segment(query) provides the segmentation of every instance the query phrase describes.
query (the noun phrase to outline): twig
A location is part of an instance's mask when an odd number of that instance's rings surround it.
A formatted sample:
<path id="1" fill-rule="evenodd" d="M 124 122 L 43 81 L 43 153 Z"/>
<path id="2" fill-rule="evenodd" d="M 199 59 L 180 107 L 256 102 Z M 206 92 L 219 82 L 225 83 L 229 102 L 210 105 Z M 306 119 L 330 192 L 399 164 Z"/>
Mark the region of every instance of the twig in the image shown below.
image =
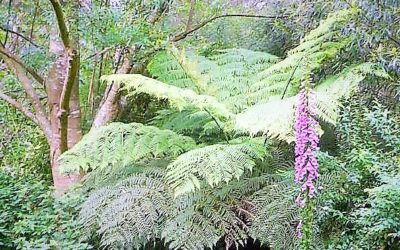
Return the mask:
<path id="1" fill-rule="evenodd" d="M 227 143 L 228 145 L 229 143 L 230 138 L 229 137 L 222 128 L 216 118 L 210 113 L 208 109 L 204 108 L 204 112 L 205 111 L 209 114 L 212 119 L 216 124 L 224 136 Z"/>
<path id="2" fill-rule="evenodd" d="M 85 58 L 84 59 L 84 60 L 88 60 L 94 57 L 97 57 L 109 51 L 112 47 L 106 47 L 108 48 L 104 48 L 104 49 L 89 56 Z"/>
<path id="3" fill-rule="evenodd" d="M 296 71 L 300 64 L 300 63 L 302 60 L 304 56 L 303 55 L 300 59 L 292 72 L 290 77 L 286 85 L 283 93 L 281 97 L 281 101 L 283 99 L 286 93 L 290 83 L 292 80 Z"/>
<path id="4" fill-rule="evenodd" d="M 44 85 L 44 79 L 32 68 L 27 66 L 17 57 L 12 54 L 5 48 L 1 46 L 0 47 L 0 54 L 2 54 L 19 65 L 27 72 L 37 81 L 41 84 Z"/>

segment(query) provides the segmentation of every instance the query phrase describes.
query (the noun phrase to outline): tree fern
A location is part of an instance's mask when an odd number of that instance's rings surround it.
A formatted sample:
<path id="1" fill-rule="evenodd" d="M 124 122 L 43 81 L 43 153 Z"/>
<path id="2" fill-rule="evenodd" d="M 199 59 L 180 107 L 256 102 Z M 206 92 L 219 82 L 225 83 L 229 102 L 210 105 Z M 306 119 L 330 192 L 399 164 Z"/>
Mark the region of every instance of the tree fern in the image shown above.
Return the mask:
<path id="1" fill-rule="evenodd" d="M 222 124 L 233 119 L 235 114 L 255 104 L 269 102 L 263 108 L 274 112 L 278 106 L 283 111 L 279 115 L 280 122 L 276 123 L 277 115 L 262 127 L 254 126 L 251 132 L 268 131 L 272 135 L 290 141 L 291 119 L 291 107 L 295 98 L 280 101 L 276 100 L 285 92 L 286 96 L 292 96 L 296 93 L 298 84 L 304 73 L 306 60 L 310 71 L 321 70 L 327 62 L 334 58 L 349 41 L 339 35 L 342 24 L 351 16 L 352 10 L 344 10 L 331 15 L 305 37 L 297 47 L 290 51 L 288 57 L 281 61 L 276 57 L 267 53 L 256 52 L 240 49 L 223 50 L 208 58 L 196 55 L 191 51 L 173 49 L 161 53 L 150 63 L 149 70 L 156 78 L 167 83 L 164 83 L 138 75 L 112 75 L 103 77 L 104 80 L 125 84 L 124 90 L 130 95 L 145 93 L 160 99 L 167 99 L 171 106 L 181 111 L 196 108 L 210 113 L 213 118 L 218 118 Z M 324 111 L 323 118 L 332 122 L 335 118 L 333 112 L 321 104 Z M 243 125 L 239 122 L 238 131 L 245 131 L 249 126 Z M 216 128 L 215 123 L 210 122 L 206 125 L 212 130 Z M 332 97 L 321 93 L 321 97 L 326 100 Z M 257 110 L 260 106 L 256 106 L 248 110 Z M 254 124 L 254 118 L 246 122 Z"/>
<path id="2" fill-rule="evenodd" d="M 270 54 L 239 49 L 220 50 L 208 57 L 200 56 L 189 50 L 170 49 L 157 55 L 148 67 L 149 72 L 157 80 L 139 75 L 104 75 L 103 80 L 120 84 L 128 96 L 143 94 L 169 101 L 168 110 L 161 110 L 150 123 L 160 128 L 138 124 L 125 124 L 115 123 L 91 132 L 76 146 L 61 157 L 64 172 L 83 170 L 92 170 L 85 178 L 83 186 L 89 197 L 83 206 L 80 218 L 89 232 L 100 234 L 102 246 L 108 248 L 140 248 L 151 242 L 162 241 L 171 249 L 199 249 L 212 248 L 222 239 L 228 247 L 243 244 L 249 236 L 278 249 L 295 249 L 297 245 L 294 236 L 295 225 L 298 220 L 298 210 L 293 200 L 299 189 L 293 183 L 292 171 L 280 172 L 292 163 L 272 150 L 265 138 L 234 138 L 247 133 L 254 135 L 266 134 L 289 142 L 293 139 L 291 131 L 298 84 L 306 71 L 305 58 L 310 72 L 340 72 L 341 66 L 327 71 L 328 66 L 336 63 L 336 57 L 349 40 L 340 36 L 341 26 L 353 12 L 346 10 L 332 15 L 308 35 L 282 60 Z M 368 76 L 386 77 L 386 73 L 371 62 L 348 67 L 340 73 L 315 82 L 318 102 L 318 118 L 330 123 L 335 123 L 339 98 L 346 97 Z M 330 175 L 322 175 L 321 182 L 325 183 L 325 178 L 329 179 Z M 195 140 L 206 144 L 196 146 Z"/>
<path id="3" fill-rule="evenodd" d="M 71 149 L 65 153 L 60 158 L 63 173 L 76 172 L 81 170 L 86 171 L 92 169 L 101 168 L 105 168 L 116 164 L 125 166 L 140 161 L 148 161 L 152 159 L 167 158 L 173 158 L 187 151 L 196 147 L 194 140 L 189 137 L 179 135 L 169 130 L 161 130 L 155 127 L 147 126 L 137 123 L 126 124 L 120 123 L 113 123 L 93 130 L 84 136 L 82 140 Z"/>

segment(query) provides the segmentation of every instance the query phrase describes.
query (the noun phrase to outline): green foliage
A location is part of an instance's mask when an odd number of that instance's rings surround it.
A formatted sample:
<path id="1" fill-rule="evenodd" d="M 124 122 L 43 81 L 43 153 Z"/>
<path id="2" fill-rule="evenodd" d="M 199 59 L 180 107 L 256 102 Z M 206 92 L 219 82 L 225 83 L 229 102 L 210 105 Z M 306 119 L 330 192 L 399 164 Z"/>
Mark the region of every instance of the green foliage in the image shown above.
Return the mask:
<path id="1" fill-rule="evenodd" d="M 91 231 L 95 230 L 102 236 L 100 244 L 106 246 L 117 249 L 129 247 L 139 248 L 142 244 L 146 244 L 147 239 L 156 238 L 160 234 L 158 226 L 162 221 L 166 214 L 171 210 L 170 203 L 173 199 L 167 193 L 163 182 L 158 178 L 161 174 L 156 171 L 145 174 L 134 174 L 127 178 L 119 182 L 114 186 L 106 186 L 91 193 L 89 197 L 85 202 L 81 211 L 80 218 L 84 223 L 84 227 Z"/>
<path id="2" fill-rule="evenodd" d="M 217 142 L 222 140 L 223 135 L 221 130 L 220 125 L 223 125 L 222 122 L 214 121 L 212 116 L 208 112 L 196 109 L 186 109 L 180 112 L 173 110 L 169 109 L 165 109 L 157 112 L 157 114 L 152 120 L 149 124 L 157 126 L 163 129 L 168 129 L 173 131 L 177 133 L 192 137 L 199 142 L 205 142 L 209 143 L 215 141 Z"/>
<path id="3" fill-rule="evenodd" d="M 263 70 L 258 76 L 258 81 L 252 86 L 251 91 L 247 98 L 251 100 L 253 103 L 264 102 L 271 98 L 271 96 L 281 96 L 289 82 L 290 83 L 286 91 L 289 97 L 297 93 L 300 82 L 308 68 L 312 72 L 316 72 L 320 71 L 338 55 L 341 49 L 348 44 L 349 40 L 340 35 L 340 30 L 351 15 L 351 10 L 344 10 L 333 13 L 326 19 L 321 22 L 319 26 L 308 33 L 297 47 L 288 52 L 288 56 L 283 60 Z"/>
<path id="4" fill-rule="evenodd" d="M 398 237 L 400 222 L 395 214 L 398 214 L 398 196 L 399 160 L 398 154 L 399 142 L 397 117 L 382 105 L 368 98 L 359 95 L 353 97 L 351 101 L 346 102 L 341 114 L 338 130 L 340 154 L 336 157 L 331 157 L 327 159 L 332 167 L 344 169 L 347 177 L 339 181 L 341 187 L 331 191 L 331 195 L 324 197 L 326 205 L 319 213 L 318 219 L 323 231 L 329 239 L 325 241 L 327 249 L 395 249 L 399 247 L 399 237 Z"/>
<path id="5" fill-rule="evenodd" d="M 67 196 L 60 200 L 54 200 L 53 195 L 53 191 L 50 187 L 49 183 L 32 178 L 26 177 L 22 179 L 17 179 L 4 171 L 0 171 L 0 249 L 69 249 L 73 250 L 78 249 L 90 249 L 90 245 L 81 240 L 82 236 L 81 228 L 77 220 L 78 206 L 83 198 L 72 194 Z"/>
<path id="6" fill-rule="evenodd" d="M 314 82 L 317 91 L 318 115 L 321 120 L 335 125 L 340 98 L 348 96 L 359 84 L 367 78 L 389 78 L 384 70 L 376 64 L 370 63 L 359 63 L 348 67 L 338 66 L 337 57 L 343 48 L 351 41 L 342 35 L 341 31 L 348 20 L 356 11 L 351 9 L 336 12 L 332 14 L 317 27 L 302 39 L 299 45 L 290 51 L 285 59 L 280 61 L 277 57 L 266 53 L 237 49 L 222 50 L 208 58 L 185 51 L 180 52 L 174 49 L 160 53 L 150 64 L 148 69 L 152 75 L 166 84 L 137 75 L 113 75 L 102 77 L 109 82 L 126 83 L 124 89 L 131 95 L 141 93 L 146 93 L 161 99 L 168 99 L 170 106 L 179 110 L 196 109 L 207 111 L 215 118 L 219 120 L 224 131 L 231 132 L 235 130 L 241 133 L 245 132 L 254 135 L 261 133 L 289 142 L 293 141 L 292 126 L 299 82 L 304 77 L 307 70 L 314 74 L 321 72 L 328 73 L 327 77 L 316 78 Z"/>
<path id="7" fill-rule="evenodd" d="M 320 120 L 335 125 L 337 118 L 340 105 L 340 100 L 350 96 L 361 82 L 368 77 L 377 77 L 388 78 L 387 74 L 379 65 L 371 63 L 363 63 L 345 69 L 340 73 L 330 77 L 315 87 L 316 100 L 317 104 L 317 115 Z M 243 113 L 236 116 L 236 129 L 240 131 L 246 131 L 253 135 L 261 132 L 270 136 L 290 142 L 294 141 L 293 129 L 294 117 L 294 108 L 298 99 L 298 94 L 292 97 L 270 101 L 264 104 L 255 105 L 248 109 Z"/>
<path id="8" fill-rule="evenodd" d="M 368 198 L 367 201 L 370 206 L 368 207 L 364 207 L 355 212 L 360 232 L 363 236 L 360 240 L 364 240 L 370 244 L 385 243 L 385 245 L 395 248 L 400 247 L 400 219 L 398 215 L 400 212 L 400 175 L 393 176 L 382 176 L 380 181 L 382 184 L 376 187 L 366 190 L 368 194 Z"/>
<path id="9" fill-rule="evenodd" d="M 173 190 L 175 196 L 200 189 L 200 181 L 203 180 L 211 186 L 215 186 L 222 182 L 228 182 L 234 178 L 240 179 L 246 169 L 251 171 L 256 165 L 256 160 L 262 160 L 265 155 L 265 151 L 262 145 L 252 141 L 248 141 L 237 144 L 216 144 L 192 150 L 181 155 L 169 165 L 167 167 L 167 173 L 166 178 L 169 185 Z"/>
<path id="10" fill-rule="evenodd" d="M 16 176 L 33 175 L 40 176 L 46 179 L 51 178 L 49 165 L 48 146 L 45 138 L 39 127 L 31 121 L 6 103 L 0 101 L 0 169 L 8 171 L 12 173 Z"/>
<path id="11" fill-rule="evenodd" d="M 169 104 L 179 110 L 196 107 L 202 110 L 208 110 L 213 115 L 222 119 L 226 119 L 232 116 L 232 115 L 223 104 L 219 103 L 214 97 L 206 95 L 197 95 L 194 91 L 187 89 L 183 89 L 154 80 L 141 75 L 129 74 L 119 74 L 115 75 L 103 76 L 102 79 L 107 81 L 121 84 L 124 83 L 123 90 L 128 90 L 128 96 L 140 93 L 145 93 L 153 96 L 161 100 L 165 99 L 168 100 Z"/>
<path id="12" fill-rule="evenodd" d="M 173 158 L 184 152 L 194 148 L 196 144 L 191 138 L 179 135 L 169 130 L 161 130 L 155 127 L 147 126 L 137 123 L 126 124 L 120 123 L 112 123 L 94 130 L 85 135 L 83 139 L 70 150 L 63 154 L 59 161 L 62 166 L 62 172 L 66 173 L 73 172 L 86 171 L 98 168 L 106 168 L 118 165 L 126 166 L 136 162 L 145 161 L 162 158 Z"/>
<path id="13" fill-rule="evenodd" d="M 177 199 L 173 199 L 173 193 L 164 182 L 165 170 L 154 168 L 146 168 L 140 173 L 132 174 L 115 184 L 109 185 L 90 193 L 89 197 L 83 204 L 80 217 L 88 234 L 95 231 L 102 235 L 101 244 L 112 249 L 119 249 L 125 247 L 139 247 L 162 238 L 168 244 L 170 249 L 201 249 L 214 246 L 220 237 L 224 236 L 225 232 L 230 229 L 232 240 L 246 239 L 239 224 L 241 220 L 230 210 L 233 200 L 228 203 L 217 200 L 223 193 L 210 190 L 192 195 L 182 195 Z M 236 196 L 225 191 L 224 195 Z"/>
<path id="14" fill-rule="evenodd" d="M 92 131 L 75 147 L 63 155 L 61 159 L 64 171 L 90 170 L 83 184 L 83 191 L 89 197 L 83 205 L 80 216 L 89 238 L 94 234 L 98 234 L 102 246 L 109 248 L 143 247 L 162 242 L 170 249 L 202 249 L 215 247 L 218 241 L 224 241 L 226 247 L 244 244 L 249 236 L 277 249 L 296 249 L 299 245 L 294 233 L 301 216 L 294 200 L 299 190 L 293 182 L 293 171 L 288 169 L 292 154 L 275 155 L 273 144 L 260 137 L 252 139 L 239 136 L 265 134 L 288 142 L 292 142 L 292 124 L 298 84 L 308 69 L 315 78 L 319 120 L 335 126 L 342 100 L 350 100 L 358 85 L 379 78 L 388 78 L 387 73 L 374 63 L 355 63 L 350 66 L 340 65 L 337 56 L 350 41 L 339 33 L 347 21 L 354 13 L 351 9 L 331 15 L 309 34 L 282 60 L 270 54 L 239 49 L 215 51 L 205 56 L 197 55 L 190 50 L 169 49 L 156 55 L 148 67 L 149 73 L 157 80 L 139 75 L 109 75 L 102 78 L 109 83 L 120 84 L 129 97 L 136 97 L 144 94 L 170 104 L 167 108 L 158 112 L 150 124 L 159 128 L 138 124 L 114 124 Z M 367 150 L 349 146 L 353 151 L 348 161 L 356 169 L 349 184 L 342 171 L 343 165 L 340 160 L 321 153 L 321 170 L 316 203 L 308 212 L 315 214 L 312 224 L 312 246 L 317 249 L 334 246 L 345 228 L 348 219 L 340 208 L 356 195 L 359 208 L 366 197 L 363 188 L 370 188 L 372 184 L 356 186 L 366 178 L 370 180 L 388 164 L 375 164 L 376 158 Z M 392 151 L 397 140 L 391 129 L 393 122 L 387 123 L 384 116 L 380 117 L 378 111 L 363 118 L 363 126 L 354 126 L 345 134 L 353 135 L 353 130 L 368 131 L 385 139 L 385 154 Z M 350 118 L 347 124 L 341 115 L 338 131 L 357 119 Z M 331 242 L 323 241 L 330 230 L 336 239 Z M 369 172 L 357 172 L 366 165 L 368 160 Z M 360 135 L 360 146 L 367 135 Z M 356 208 L 349 212 L 354 218 Z M 166 146 L 167 141 L 177 149 Z"/>

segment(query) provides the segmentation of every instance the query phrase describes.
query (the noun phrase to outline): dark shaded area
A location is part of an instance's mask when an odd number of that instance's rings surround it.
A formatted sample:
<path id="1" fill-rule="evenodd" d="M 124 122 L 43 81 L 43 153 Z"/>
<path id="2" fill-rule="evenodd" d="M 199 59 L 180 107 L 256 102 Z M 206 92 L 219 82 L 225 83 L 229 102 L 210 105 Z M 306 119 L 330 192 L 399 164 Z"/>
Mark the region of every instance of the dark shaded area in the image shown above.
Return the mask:
<path id="1" fill-rule="evenodd" d="M 252 239 L 250 238 L 247 243 L 244 247 L 239 247 L 239 249 L 237 250 L 270 250 L 270 248 L 269 247 L 265 245 L 261 245 L 261 243 L 257 240 Z"/>
<path id="2" fill-rule="evenodd" d="M 236 248 L 236 246 L 232 246 L 228 249 L 231 250 L 270 250 L 270 248 L 269 247 L 265 245 L 261 245 L 261 243 L 257 240 L 255 240 L 251 238 L 249 238 L 244 246 L 239 246 L 239 248 Z M 220 240 L 217 244 L 217 246 L 213 249 L 216 250 L 226 250 L 225 243 L 223 240 Z"/>

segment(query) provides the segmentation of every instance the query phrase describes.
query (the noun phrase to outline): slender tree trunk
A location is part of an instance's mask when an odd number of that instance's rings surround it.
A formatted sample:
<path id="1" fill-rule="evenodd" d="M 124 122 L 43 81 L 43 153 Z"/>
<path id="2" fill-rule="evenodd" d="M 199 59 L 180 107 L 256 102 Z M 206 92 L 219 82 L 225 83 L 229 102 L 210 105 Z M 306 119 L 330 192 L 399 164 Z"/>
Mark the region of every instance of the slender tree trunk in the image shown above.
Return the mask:
<path id="1" fill-rule="evenodd" d="M 49 118 L 51 129 L 51 136 L 47 138 L 50 149 L 50 155 L 53 180 L 55 188 L 55 195 L 60 196 L 71 186 L 79 181 L 82 175 L 78 174 L 74 174 L 66 176 L 60 174 L 60 167 L 58 159 L 62 152 L 61 145 L 60 102 L 61 94 L 63 90 L 63 86 L 65 81 L 68 64 L 67 60 L 67 55 L 64 54 L 59 56 L 56 62 L 55 62 L 50 70 L 46 83 L 46 90 L 48 97 L 48 102 Z M 69 106 L 68 119 L 68 132 L 67 143 L 69 149 L 76 144 L 81 139 L 82 135 L 79 100 L 79 91 L 77 80 L 72 89 Z"/>

